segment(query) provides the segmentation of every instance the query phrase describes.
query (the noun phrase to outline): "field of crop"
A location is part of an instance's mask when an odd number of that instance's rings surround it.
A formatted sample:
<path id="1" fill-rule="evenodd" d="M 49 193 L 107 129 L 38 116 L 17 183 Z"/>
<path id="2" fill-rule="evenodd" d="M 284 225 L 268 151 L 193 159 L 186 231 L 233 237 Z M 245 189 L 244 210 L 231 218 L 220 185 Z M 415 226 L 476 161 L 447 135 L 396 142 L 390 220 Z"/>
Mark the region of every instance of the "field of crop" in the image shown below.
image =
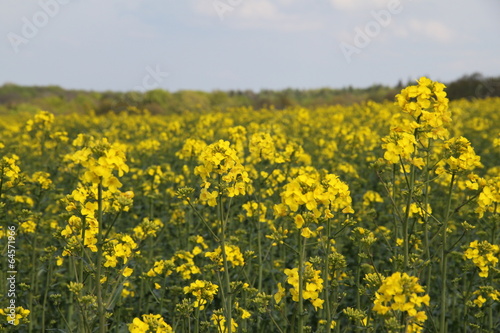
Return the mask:
<path id="1" fill-rule="evenodd" d="M 0 156 L 1 332 L 195 332 L 199 333 L 264 332 L 500 332 L 500 214 L 500 98 L 448 103 L 444 85 L 423 78 L 397 95 L 394 103 L 380 104 L 369 102 L 347 106 L 255 110 L 244 108 L 221 111 L 199 111 L 167 116 L 155 115 L 131 107 L 126 113 L 97 116 L 93 113 L 58 115 L 48 113 L 3 115 L 0 121 Z"/>

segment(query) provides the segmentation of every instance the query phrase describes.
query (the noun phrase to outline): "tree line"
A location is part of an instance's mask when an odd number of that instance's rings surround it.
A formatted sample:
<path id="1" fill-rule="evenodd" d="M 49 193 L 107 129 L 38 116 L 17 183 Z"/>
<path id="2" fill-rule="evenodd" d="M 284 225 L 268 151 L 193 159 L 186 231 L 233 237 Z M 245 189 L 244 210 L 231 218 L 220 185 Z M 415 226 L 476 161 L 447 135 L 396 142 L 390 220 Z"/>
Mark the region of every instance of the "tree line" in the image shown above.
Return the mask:
<path id="1" fill-rule="evenodd" d="M 103 114 L 109 112 L 137 111 L 146 109 L 153 114 L 182 113 L 188 111 L 197 111 L 219 109 L 224 110 L 229 108 L 245 106 L 257 109 L 268 107 L 279 109 L 296 106 L 311 107 L 336 104 L 347 105 L 369 101 L 381 102 L 394 100 L 394 96 L 405 86 L 414 83 L 410 81 L 405 85 L 401 80 L 394 86 L 375 84 L 366 88 L 355 88 L 351 86 L 338 89 L 331 88 L 305 89 L 263 90 L 256 92 L 249 90 L 243 90 L 215 91 L 209 92 L 186 90 L 171 92 L 159 89 L 142 92 L 132 91 L 126 92 L 104 91 L 105 92 L 64 89 L 58 86 L 24 86 L 8 83 L 0 87 L 0 113 L 4 113 L 24 111 L 31 112 L 42 109 L 57 113 L 87 112 L 92 109 L 96 114 Z M 481 74 L 475 73 L 469 75 L 465 75 L 456 80 L 446 84 L 448 96 L 451 100 L 464 98 L 469 99 L 477 99 L 500 96 L 500 77 L 485 77 Z"/>

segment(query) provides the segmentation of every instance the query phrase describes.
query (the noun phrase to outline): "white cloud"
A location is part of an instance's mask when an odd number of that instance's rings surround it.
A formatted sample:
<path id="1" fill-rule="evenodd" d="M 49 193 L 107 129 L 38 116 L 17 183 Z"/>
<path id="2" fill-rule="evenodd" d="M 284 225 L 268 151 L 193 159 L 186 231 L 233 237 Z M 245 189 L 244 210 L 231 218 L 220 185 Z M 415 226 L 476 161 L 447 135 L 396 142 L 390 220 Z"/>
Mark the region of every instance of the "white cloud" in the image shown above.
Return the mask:
<path id="1" fill-rule="evenodd" d="M 415 33 L 420 34 L 439 42 L 448 42 L 452 40 L 453 36 L 452 30 L 442 23 L 438 21 L 433 20 L 421 21 L 423 20 L 411 19 L 408 24 L 410 30 Z"/>
<path id="2" fill-rule="evenodd" d="M 290 5 L 300 2 L 300 0 L 277 0 L 278 3 L 285 5 Z"/>
<path id="3" fill-rule="evenodd" d="M 369 10 L 387 6 L 389 0 L 374 0 L 370 1 L 348 0 L 329 0 L 332 5 L 339 10 L 348 11 L 365 10 Z"/>
<path id="4" fill-rule="evenodd" d="M 389 26 L 389 27 L 394 36 L 401 38 L 407 38 L 409 35 L 408 27 L 407 29 L 405 26 L 395 23 Z"/>
<path id="5" fill-rule="evenodd" d="M 269 1 L 263 0 L 252 0 L 241 4 L 241 8 L 237 8 L 237 15 L 244 19 L 257 20 L 281 20 L 286 17 L 284 14 L 280 13 L 277 7 Z"/>
<path id="6" fill-rule="evenodd" d="M 234 27 L 244 29 L 265 29 L 291 32 L 306 31 L 314 31 L 323 28 L 323 24 L 318 20 L 314 20 L 303 13 L 293 10 L 294 14 L 290 14 L 287 8 L 297 4 L 297 0 L 280 0 L 276 1 L 266 0 L 244 0 L 240 2 L 234 2 L 232 6 L 230 1 L 223 0 L 213 1 L 209 1 L 191 0 L 192 8 L 198 13 L 204 16 L 221 19 L 227 24 Z M 222 4 L 224 9 L 223 10 L 215 8 L 215 3 Z"/>
<path id="7" fill-rule="evenodd" d="M 190 4 L 194 11 L 202 15 L 209 16 L 217 16 L 217 13 L 215 9 L 212 1 L 206 1 L 190 0 Z"/>

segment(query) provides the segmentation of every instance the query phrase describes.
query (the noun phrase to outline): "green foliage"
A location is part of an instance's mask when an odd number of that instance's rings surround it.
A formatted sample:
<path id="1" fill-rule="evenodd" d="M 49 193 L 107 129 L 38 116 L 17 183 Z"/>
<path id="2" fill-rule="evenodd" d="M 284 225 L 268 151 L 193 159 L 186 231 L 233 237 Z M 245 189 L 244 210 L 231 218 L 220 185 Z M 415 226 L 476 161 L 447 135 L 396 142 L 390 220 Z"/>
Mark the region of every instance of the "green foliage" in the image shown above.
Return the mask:
<path id="1" fill-rule="evenodd" d="M 392 101 L 394 96 L 402 86 L 401 82 L 394 87 L 375 84 L 366 88 L 354 88 L 350 86 L 339 89 L 328 88 L 306 89 L 263 90 L 256 92 L 249 90 L 237 90 L 223 91 L 217 90 L 209 92 L 185 90 L 174 92 L 170 92 L 160 89 L 151 90 L 146 92 L 116 92 L 110 91 L 100 92 L 77 90 L 69 90 L 56 86 L 21 86 L 9 83 L 0 87 L 0 114 L 26 112 L 33 114 L 40 108 L 56 114 L 79 113 L 86 113 L 90 110 L 94 110 L 98 114 L 137 110 L 147 110 L 152 114 L 181 114 L 187 111 L 196 111 L 205 112 L 211 110 L 223 110 L 236 107 L 251 107 L 255 109 L 272 107 L 279 109 L 296 106 L 311 107 L 340 104 L 347 105 L 369 101 L 379 102 Z M 500 96 L 500 78 L 486 78 L 476 73 L 464 76 L 459 79 L 447 84 L 448 97 L 452 100 L 463 98 L 471 99 L 489 97 Z"/>

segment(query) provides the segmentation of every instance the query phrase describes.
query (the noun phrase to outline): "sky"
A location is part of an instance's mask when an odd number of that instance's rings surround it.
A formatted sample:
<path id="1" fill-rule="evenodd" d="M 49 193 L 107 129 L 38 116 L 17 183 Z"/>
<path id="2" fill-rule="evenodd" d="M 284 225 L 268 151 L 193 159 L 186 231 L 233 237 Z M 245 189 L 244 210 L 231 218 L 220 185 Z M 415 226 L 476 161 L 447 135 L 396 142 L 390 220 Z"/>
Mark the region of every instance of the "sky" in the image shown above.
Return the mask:
<path id="1" fill-rule="evenodd" d="M 425 75 L 434 80 L 449 82 L 467 74 L 479 72 L 486 76 L 500 76 L 500 0 L 494 0 L 236 0 L 0 0 L 0 84 L 9 83 L 24 85 L 56 85 L 69 89 L 128 91 L 143 91 L 160 88 L 171 91 L 188 90 L 236 90 L 341 88 L 346 86 L 367 87 L 374 84 L 396 85 L 400 79 L 405 83 Z"/>

